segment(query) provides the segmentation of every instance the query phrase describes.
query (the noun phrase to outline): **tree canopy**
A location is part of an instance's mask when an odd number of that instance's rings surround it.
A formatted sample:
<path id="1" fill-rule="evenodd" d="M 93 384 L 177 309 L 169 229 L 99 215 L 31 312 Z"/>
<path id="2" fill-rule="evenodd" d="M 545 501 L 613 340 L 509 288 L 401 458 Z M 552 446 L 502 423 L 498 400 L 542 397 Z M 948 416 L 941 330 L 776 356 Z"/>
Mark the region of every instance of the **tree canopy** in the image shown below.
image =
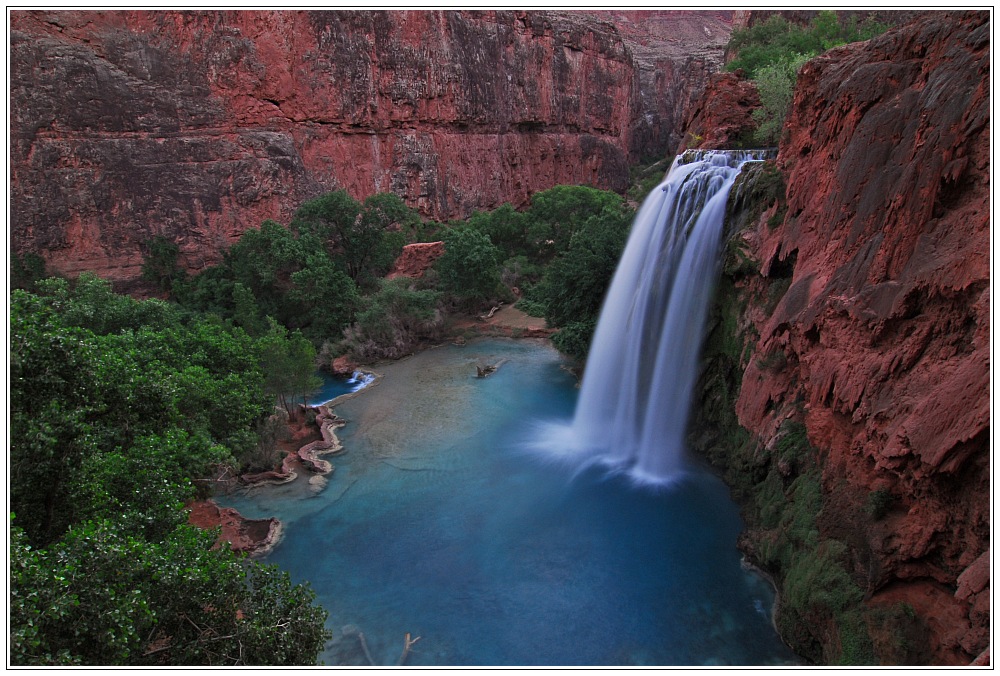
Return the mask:
<path id="1" fill-rule="evenodd" d="M 85 664 L 312 664 L 325 639 L 325 611 L 313 605 L 310 590 L 291 584 L 286 575 L 239 559 L 227 550 L 213 550 L 216 533 L 203 533 L 185 525 L 184 502 L 201 493 L 213 466 L 234 462 L 254 445 L 254 426 L 271 414 L 273 398 L 266 388 L 264 346 L 240 328 L 185 313 L 159 300 L 139 301 L 112 293 L 108 283 L 86 273 L 74 284 L 56 278 L 40 282 L 38 295 L 18 289 L 11 294 L 10 338 L 11 602 L 11 662 L 18 665 Z"/>

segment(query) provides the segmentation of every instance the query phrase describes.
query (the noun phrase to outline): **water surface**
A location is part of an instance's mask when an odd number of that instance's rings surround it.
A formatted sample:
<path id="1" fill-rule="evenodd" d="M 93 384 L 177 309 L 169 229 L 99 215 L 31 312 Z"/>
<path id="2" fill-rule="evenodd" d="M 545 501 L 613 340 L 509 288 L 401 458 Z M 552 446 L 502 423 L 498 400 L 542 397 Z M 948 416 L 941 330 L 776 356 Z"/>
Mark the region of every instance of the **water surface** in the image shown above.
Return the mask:
<path id="1" fill-rule="evenodd" d="M 486 340 L 434 349 L 380 369 L 385 378 L 335 410 L 350 423 L 340 432 L 348 453 L 332 458 L 336 469 L 324 491 L 314 494 L 306 482 L 263 488 L 228 501 L 250 517 L 277 516 L 285 523 L 285 538 L 266 560 L 289 571 L 295 581 L 309 581 L 328 612 L 335 637 L 321 658 L 328 664 L 368 664 L 356 632 L 362 632 L 375 663 L 396 664 L 406 633 L 421 637 L 408 658 L 409 665 L 674 665 L 782 663 L 792 658 L 772 629 L 769 616 L 773 598 L 767 583 L 741 567 L 735 544 L 742 523 L 724 485 L 712 475 L 695 469 L 667 490 L 640 489 L 595 467 L 582 470 L 553 462 L 532 447 L 540 421 L 570 421 L 578 392 L 557 351 L 538 341 Z M 475 366 L 504 361 L 498 371 L 487 379 L 477 379 Z"/>

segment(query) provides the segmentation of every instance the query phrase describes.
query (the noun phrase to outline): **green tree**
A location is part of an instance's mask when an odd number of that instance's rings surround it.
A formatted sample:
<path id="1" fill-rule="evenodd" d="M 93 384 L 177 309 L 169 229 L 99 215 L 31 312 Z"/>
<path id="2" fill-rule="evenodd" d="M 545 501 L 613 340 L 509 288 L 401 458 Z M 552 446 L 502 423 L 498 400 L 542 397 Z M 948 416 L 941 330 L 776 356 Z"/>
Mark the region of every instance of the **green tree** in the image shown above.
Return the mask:
<path id="1" fill-rule="evenodd" d="M 326 616 L 306 587 L 292 585 L 285 574 L 238 559 L 227 550 L 215 548 L 216 534 L 186 527 L 182 503 L 198 493 L 196 481 L 252 441 L 252 430 L 268 415 L 261 364 L 263 345 L 240 329 L 179 312 L 159 301 L 135 301 L 117 296 L 98 278 L 83 278 L 74 286 L 63 280 L 45 280 L 38 285 L 44 296 L 17 290 L 11 294 L 10 337 L 10 503 L 16 516 L 11 529 L 10 568 L 10 659 L 14 665 L 223 665 L 312 663 L 328 635 L 323 627 Z M 307 362 L 311 377 L 313 346 L 297 333 L 284 341 L 292 370 Z"/>
<path id="2" fill-rule="evenodd" d="M 441 323 L 437 307 L 441 294 L 431 289 L 415 290 L 408 279 L 383 280 L 378 292 L 369 297 L 367 307 L 358 314 L 356 323 L 346 333 L 347 348 L 359 359 L 368 360 L 387 358 L 399 358 L 412 351 L 421 340 L 436 336 Z"/>
<path id="3" fill-rule="evenodd" d="M 537 193 L 532 197 L 532 203 L 526 214 L 528 225 L 527 237 L 535 260 L 549 261 L 567 249 L 574 234 L 593 216 L 607 212 L 620 214 L 630 220 L 631 213 L 621 196 L 615 193 L 584 186 L 557 186 L 548 190 Z"/>
<path id="4" fill-rule="evenodd" d="M 232 286 L 233 312 L 232 321 L 252 336 L 260 336 L 266 329 L 266 322 L 262 316 L 253 292 L 241 283 L 237 282 Z"/>
<path id="5" fill-rule="evenodd" d="M 516 211 L 510 204 L 505 204 L 489 212 L 474 212 L 467 220 L 467 226 L 486 235 L 497 248 L 501 251 L 504 258 L 511 258 L 519 256 L 525 256 L 533 250 L 527 238 L 529 217 L 526 213 Z"/>
<path id="6" fill-rule="evenodd" d="M 10 277 L 11 288 L 32 291 L 36 289 L 36 283 L 47 277 L 46 266 L 44 259 L 35 253 L 27 252 L 23 256 L 16 253 L 12 253 Z"/>
<path id="7" fill-rule="evenodd" d="M 762 107 L 754 110 L 752 116 L 758 126 L 754 133 L 755 141 L 764 145 L 777 145 L 786 116 L 791 106 L 798 72 L 809 57 L 803 54 L 794 54 L 769 65 L 759 68 L 754 79 L 761 101 Z"/>
<path id="8" fill-rule="evenodd" d="M 301 327 L 304 334 L 319 343 L 327 339 L 339 338 L 344 330 L 351 322 L 362 303 L 357 284 L 327 256 L 321 252 L 306 256 L 305 267 L 291 276 L 292 286 L 285 297 L 288 321 L 286 325 L 292 328 Z"/>
<path id="9" fill-rule="evenodd" d="M 251 291 L 263 314 L 283 319 L 285 314 L 284 295 L 291 286 L 291 275 L 301 269 L 308 252 L 298 239 L 287 229 L 279 223 L 268 220 L 263 223 L 259 229 L 250 229 L 244 232 L 239 241 L 230 248 L 225 257 L 224 263 L 228 269 L 234 283 L 239 283 Z"/>
<path id="10" fill-rule="evenodd" d="M 630 226 L 630 215 L 616 208 L 606 208 L 584 221 L 572 236 L 568 248 L 553 260 L 536 290 L 535 298 L 544 305 L 546 319 L 550 325 L 564 328 L 554 339 L 559 348 L 576 357 L 584 357 L 599 315 L 605 294 L 613 276 L 627 239 Z"/>
<path id="11" fill-rule="evenodd" d="M 287 575 L 272 567 L 245 563 L 227 551 L 214 548 L 216 534 L 181 525 L 161 542 L 153 543 L 124 533 L 108 522 L 88 522 L 72 529 L 56 548 L 33 550 L 18 527 L 12 528 L 11 567 L 11 662 L 16 665 L 50 665 L 54 664 L 180 666 L 311 665 L 330 634 L 324 628 L 326 612 L 313 604 L 314 594 L 303 585 L 292 585 Z"/>
<path id="12" fill-rule="evenodd" d="M 179 245 L 163 236 L 157 236 L 146 243 L 142 269 L 142 278 L 156 285 L 158 289 L 169 293 L 172 289 L 175 282 L 182 281 L 186 276 L 186 272 L 178 264 L 179 250 Z"/>
<path id="13" fill-rule="evenodd" d="M 280 402 L 286 412 L 291 413 L 291 405 L 296 397 L 301 397 L 304 403 L 307 396 L 318 390 L 322 385 L 322 381 L 316 374 L 316 351 L 312 344 L 298 332 L 289 335 L 286 329 L 272 320 L 269 331 L 261 341 L 261 362 L 265 377 L 265 390 Z"/>
<path id="14" fill-rule="evenodd" d="M 443 290 L 460 301 L 474 305 L 495 297 L 500 287 L 500 253 L 487 236 L 481 232 L 464 226 L 449 229 L 444 234 L 445 253 L 437 261 L 436 268 L 440 274 L 440 280 Z"/>
<path id="15" fill-rule="evenodd" d="M 306 202 L 296 211 L 291 224 L 292 230 L 302 235 L 310 235 L 320 242 L 331 258 L 339 263 L 354 282 L 367 287 L 372 285 L 377 277 L 386 273 L 399 253 L 406 239 L 401 230 L 414 224 L 418 220 L 414 212 L 397 196 L 390 194 L 378 194 L 370 196 L 361 205 L 341 189 Z"/>
<path id="16" fill-rule="evenodd" d="M 94 440 L 89 434 L 88 418 L 96 408 L 93 386 L 96 376 L 98 354 L 87 341 L 87 332 L 81 329 L 63 326 L 53 311 L 40 298 L 18 289 L 11 294 L 10 333 L 10 435 L 9 458 L 11 506 L 22 515 L 22 524 L 33 542 L 44 544 L 59 536 L 71 522 L 73 515 L 66 502 L 69 491 L 69 479 L 78 469 L 84 457 L 94 450 Z"/>

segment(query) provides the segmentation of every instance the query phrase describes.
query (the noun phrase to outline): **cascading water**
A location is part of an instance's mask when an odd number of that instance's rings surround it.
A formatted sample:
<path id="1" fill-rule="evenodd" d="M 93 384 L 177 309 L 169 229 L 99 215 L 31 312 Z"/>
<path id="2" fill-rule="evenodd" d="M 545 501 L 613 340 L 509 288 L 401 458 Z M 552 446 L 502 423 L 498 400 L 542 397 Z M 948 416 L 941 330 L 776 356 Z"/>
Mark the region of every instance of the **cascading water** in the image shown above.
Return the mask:
<path id="1" fill-rule="evenodd" d="M 764 159 L 764 151 L 689 151 L 675 160 L 664 181 L 647 198 L 637 214 L 630 237 L 610 287 L 591 346 L 576 413 L 569 433 L 574 453 L 627 472 L 640 483 L 665 484 L 682 472 L 685 430 L 707 311 L 718 274 L 725 201 L 744 163 Z"/>

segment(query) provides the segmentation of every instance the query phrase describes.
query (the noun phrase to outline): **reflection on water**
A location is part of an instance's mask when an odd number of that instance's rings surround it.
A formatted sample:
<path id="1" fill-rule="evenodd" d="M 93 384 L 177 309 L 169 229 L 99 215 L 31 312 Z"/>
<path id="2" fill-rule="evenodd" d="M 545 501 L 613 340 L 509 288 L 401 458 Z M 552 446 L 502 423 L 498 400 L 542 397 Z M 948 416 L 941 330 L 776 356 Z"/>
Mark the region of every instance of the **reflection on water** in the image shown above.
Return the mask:
<path id="1" fill-rule="evenodd" d="M 296 581 L 308 580 L 329 612 L 334 638 L 322 658 L 327 664 L 368 665 L 358 632 L 377 663 L 391 665 L 401 656 L 405 633 L 420 637 L 407 658 L 409 665 L 579 665 L 774 664 L 793 659 L 770 627 L 771 589 L 741 566 L 735 543 L 741 524 L 727 490 L 715 477 L 693 469 L 671 488 L 648 492 L 596 467 L 580 469 L 551 462 L 531 444 L 540 421 L 565 422 L 572 417 L 577 392 L 556 351 L 533 341 L 490 340 L 434 349 L 380 369 L 386 375 L 375 388 L 337 406 L 336 412 L 350 422 L 340 433 L 348 452 L 333 459 L 336 468 L 325 491 L 315 496 L 299 483 L 259 490 L 228 501 L 249 516 L 277 515 L 285 524 L 285 538 L 266 560 L 287 569 Z M 495 363 L 508 359 L 490 378 L 476 379 L 476 366 Z"/>

